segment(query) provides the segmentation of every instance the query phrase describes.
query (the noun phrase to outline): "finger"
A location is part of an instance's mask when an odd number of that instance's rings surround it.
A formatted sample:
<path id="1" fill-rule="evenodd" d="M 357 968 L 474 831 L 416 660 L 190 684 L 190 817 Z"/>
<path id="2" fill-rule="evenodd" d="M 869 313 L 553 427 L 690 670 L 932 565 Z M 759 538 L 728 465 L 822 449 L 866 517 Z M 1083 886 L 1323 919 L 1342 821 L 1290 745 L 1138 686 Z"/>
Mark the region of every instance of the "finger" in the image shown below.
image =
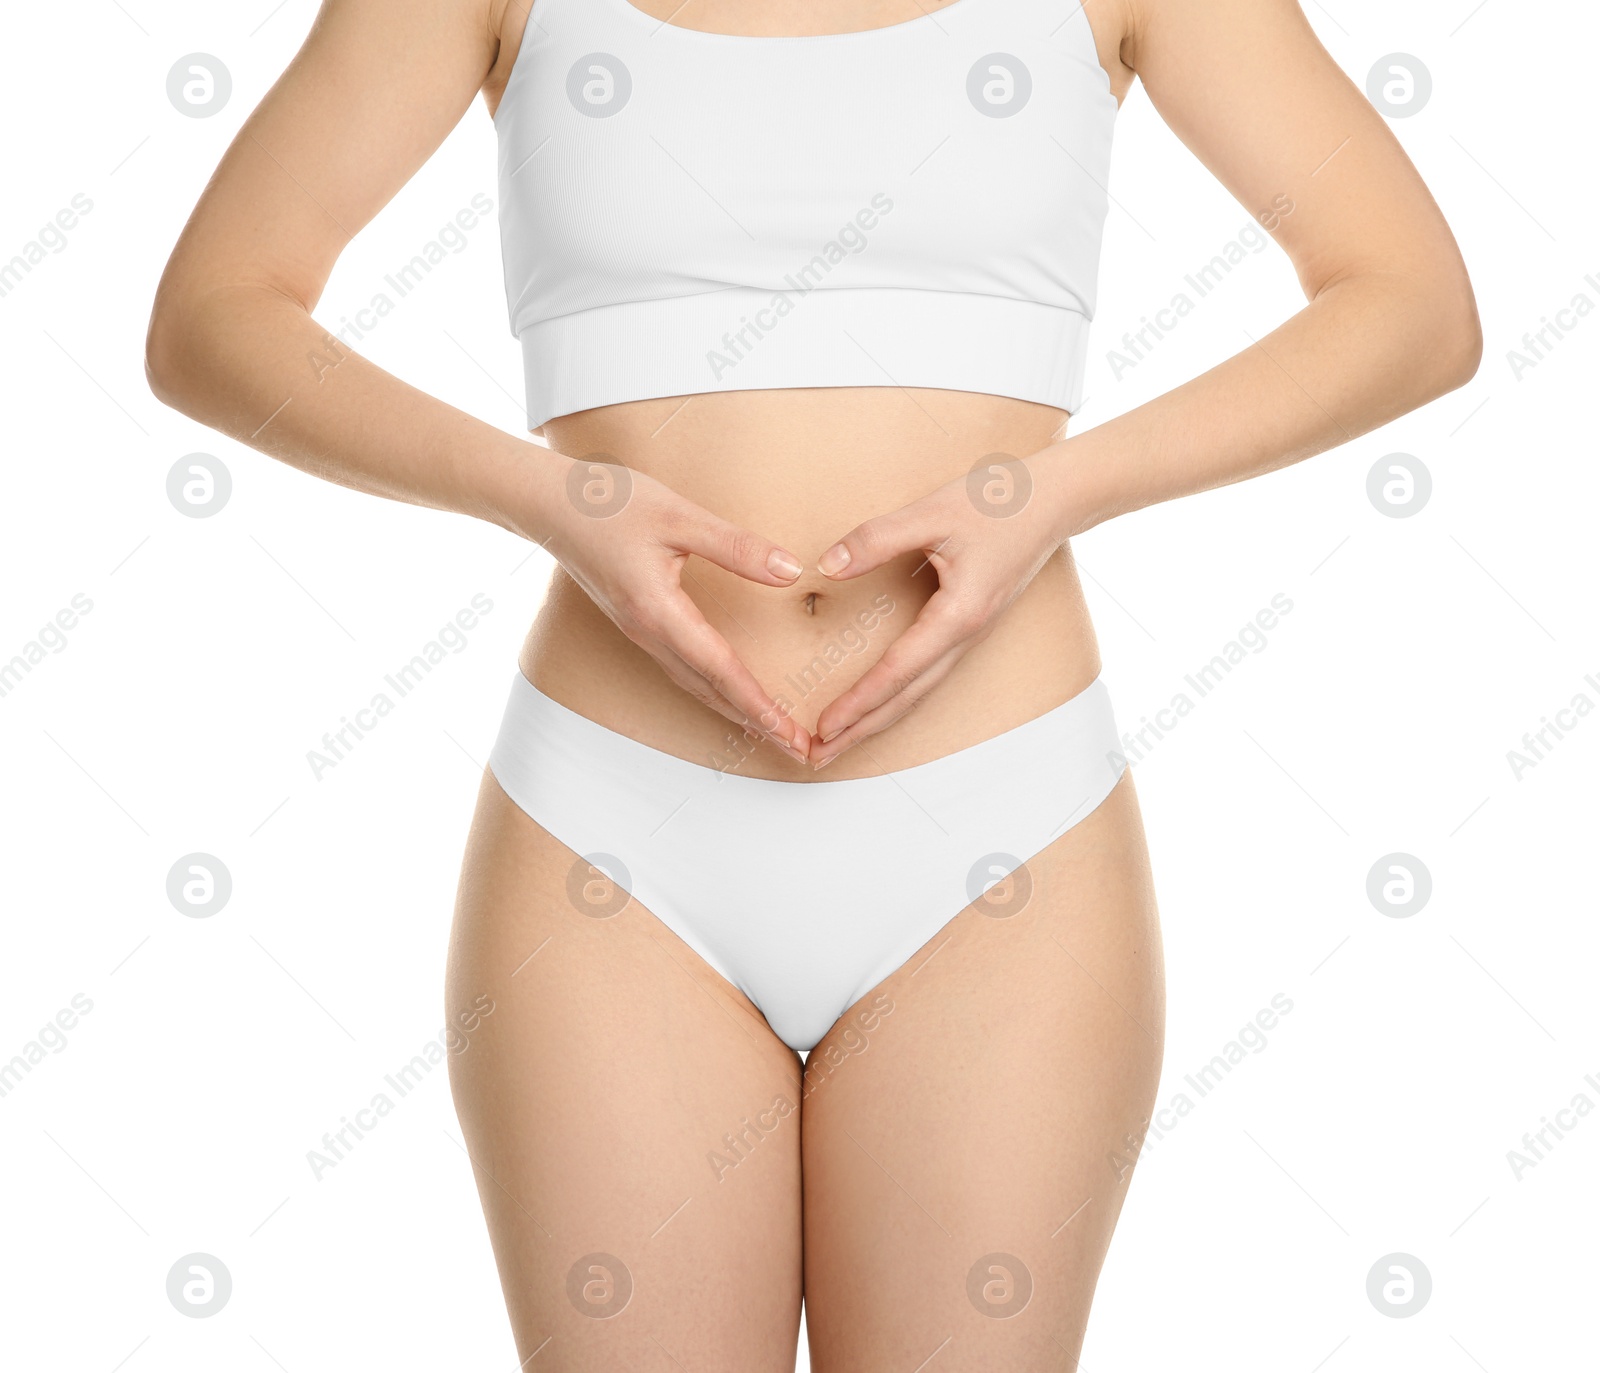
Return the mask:
<path id="1" fill-rule="evenodd" d="M 942 590 L 931 598 L 911 625 L 858 681 L 826 706 L 817 720 L 816 736 L 823 745 L 903 690 L 959 644 L 968 644 L 981 628 L 977 617 L 962 608 L 951 594 Z"/>
<path id="2" fill-rule="evenodd" d="M 671 597 L 669 611 L 657 628 L 660 639 L 737 712 L 736 722 L 761 731 L 801 761 L 807 761 L 812 736 L 777 705 L 719 632 L 707 622 L 693 601 L 681 590 Z"/>
<path id="3" fill-rule="evenodd" d="M 653 656 L 671 680 L 684 691 L 728 720 L 753 738 L 766 738 L 799 762 L 809 761 L 808 754 L 751 720 L 745 712 L 721 695 L 714 685 L 665 644 L 656 644 L 652 650 Z M 809 736 L 805 736 L 805 742 L 809 744 Z"/>
<path id="4" fill-rule="evenodd" d="M 681 524 L 671 530 L 669 537 L 670 545 L 683 552 L 695 554 L 735 574 L 755 582 L 775 586 L 790 586 L 803 571 L 803 565 L 793 553 L 750 531 L 697 508 L 684 516 Z"/>
<path id="5" fill-rule="evenodd" d="M 746 672 L 754 690 L 736 702 L 700 670 L 696 661 L 705 650 L 684 655 L 686 640 L 680 625 L 697 626 L 710 637 L 710 650 L 715 656 L 718 646 L 738 666 L 742 666 L 720 635 L 706 622 L 694 602 L 676 584 L 661 588 L 661 598 L 648 608 L 611 613 L 613 621 L 631 641 L 649 653 L 674 684 L 733 723 L 767 737 L 801 761 L 806 761 L 811 736 L 792 721 Z"/>
<path id="6" fill-rule="evenodd" d="M 918 676 L 901 691 L 835 736 L 828 745 L 814 744 L 810 757 L 813 768 L 819 770 L 856 744 L 889 726 L 922 702 L 953 669 L 970 645 L 958 644 Z"/>
<path id="7" fill-rule="evenodd" d="M 868 520 L 857 526 L 823 553 L 818 562 L 818 571 L 836 580 L 847 580 L 880 567 L 905 552 L 935 548 L 943 543 L 949 531 L 950 520 L 941 502 L 926 498 L 900 509 Z"/>
<path id="8" fill-rule="evenodd" d="M 718 692 L 716 688 L 666 644 L 660 641 L 644 639 L 640 644 L 648 651 L 671 681 L 692 697 L 737 725 L 745 725 L 745 715 Z"/>
<path id="9" fill-rule="evenodd" d="M 798 761 L 809 761 L 808 754 L 802 753 L 750 720 L 747 714 L 721 695 L 715 686 L 663 642 L 651 646 L 652 655 L 671 681 L 688 694 L 754 737 L 767 738 Z"/>

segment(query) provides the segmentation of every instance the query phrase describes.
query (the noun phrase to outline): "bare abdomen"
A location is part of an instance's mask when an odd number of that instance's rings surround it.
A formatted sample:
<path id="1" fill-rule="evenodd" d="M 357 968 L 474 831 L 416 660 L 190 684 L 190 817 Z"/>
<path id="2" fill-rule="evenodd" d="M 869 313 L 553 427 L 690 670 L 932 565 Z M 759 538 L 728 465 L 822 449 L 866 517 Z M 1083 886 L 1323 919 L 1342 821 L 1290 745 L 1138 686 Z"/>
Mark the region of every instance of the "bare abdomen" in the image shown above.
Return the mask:
<path id="1" fill-rule="evenodd" d="M 685 563 L 684 589 L 769 692 L 809 731 L 825 705 L 862 675 L 911 624 L 939 583 L 921 552 L 851 581 L 835 584 L 814 570 L 819 554 L 858 523 L 924 496 L 993 454 L 1027 458 L 1061 435 L 1065 413 L 1032 403 L 949 391 L 854 388 L 723 393 L 629 403 L 556 419 L 543 430 L 552 447 L 567 456 L 620 463 L 648 474 L 714 513 L 769 537 L 797 555 L 808 568 L 794 586 L 778 589 L 750 583 L 696 557 Z M 707 766 L 734 766 L 751 776 L 833 781 L 912 766 L 1010 729 L 1077 694 L 1100 670 L 1096 645 L 1070 555 L 1064 550 L 1050 560 L 993 631 L 917 709 L 816 775 L 765 744 L 752 748 L 736 727 L 677 688 L 646 653 L 628 640 L 559 568 L 520 659 L 522 670 L 544 693 L 611 728 Z"/>

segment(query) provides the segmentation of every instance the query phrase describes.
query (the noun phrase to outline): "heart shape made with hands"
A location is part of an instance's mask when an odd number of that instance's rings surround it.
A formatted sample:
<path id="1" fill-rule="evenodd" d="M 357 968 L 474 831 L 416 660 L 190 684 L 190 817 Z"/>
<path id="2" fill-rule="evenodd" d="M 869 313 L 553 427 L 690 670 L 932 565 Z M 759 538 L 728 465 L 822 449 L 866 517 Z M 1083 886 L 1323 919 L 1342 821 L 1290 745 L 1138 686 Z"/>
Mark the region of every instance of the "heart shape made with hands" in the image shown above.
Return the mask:
<path id="1" fill-rule="evenodd" d="M 702 582 L 685 564 L 694 556 L 749 584 L 792 590 L 805 570 L 794 553 L 683 498 L 653 477 L 605 462 L 573 462 L 566 478 L 572 507 L 590 518 L 566 525 L 569 571 L 627 635 L 652 654 L 674 682 L 733 722 L 757 729 L 790 756 L 819 770 L 855 744 L 889 726 L 934 691 L 969 649 L 989 635 L 996 621 L 1065 539 L 1055 528 L 1057 501 L 1033 502 L 1034 479 L 1026 462 L 993 453 L 968 472 L 898 509 L 866 519 L 823 550 L 814 566 L 824 585 L 842 586 L 905 559 L 903 596 L 922 602 L 915 616 L 854 681 L 821 706 L 811 731 L 799 724 L 709 621 L 684 584 Z M 938 585 L 930 592 L 913 582 L 930 572 Z M 603 486 L 607 500 L 590 499 L 588 485 Z M 720 606 L 719 596 L 702 584 L 700 589 Z"/>

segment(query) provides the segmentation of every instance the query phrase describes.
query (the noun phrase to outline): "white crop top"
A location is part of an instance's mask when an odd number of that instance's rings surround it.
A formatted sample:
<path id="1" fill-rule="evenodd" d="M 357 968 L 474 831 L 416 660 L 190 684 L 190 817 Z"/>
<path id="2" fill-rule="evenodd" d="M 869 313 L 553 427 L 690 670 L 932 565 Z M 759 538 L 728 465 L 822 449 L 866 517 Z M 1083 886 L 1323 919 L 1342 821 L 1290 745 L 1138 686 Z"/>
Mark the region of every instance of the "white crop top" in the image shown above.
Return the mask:
<path id="1" fill-rule="evenodd" d="M 511 329 L 523 347 L 529 429 L 555 416 L 628 400 L 732 390 L 801 387 L 899 386 L 967 390 L 1078 409 L 1094 306 L 1116 101 L 1077 0 L 959 0 L 892 27 L 818 36 L 756 37 L 707 33 L 662 23 L 624 0 L 536 0 L 496 116 L 502 252 Z"/>

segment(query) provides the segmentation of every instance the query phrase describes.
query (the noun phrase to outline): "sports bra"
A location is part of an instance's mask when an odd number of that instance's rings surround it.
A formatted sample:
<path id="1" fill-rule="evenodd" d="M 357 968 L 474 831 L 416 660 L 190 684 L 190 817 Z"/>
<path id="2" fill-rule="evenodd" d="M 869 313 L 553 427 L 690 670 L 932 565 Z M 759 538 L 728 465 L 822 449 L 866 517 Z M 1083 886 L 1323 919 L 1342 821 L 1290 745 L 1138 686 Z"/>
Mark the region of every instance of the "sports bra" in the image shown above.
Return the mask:
<path id="1" fill-rule="evenodd" d="M 1078 0 L 958 0 L 895 26 L 811 37 L 713 34 L 660 22 L 625 0 L 536 0 L 495 117 L 502 253 L 510 326 L 522 346 L 529 430 L 556 416 L 629 400 L 745 389 L 880 386 L 950 389 L 1011 397 L 1078 410 L 1094 307 L 1116 100 Z"/>

